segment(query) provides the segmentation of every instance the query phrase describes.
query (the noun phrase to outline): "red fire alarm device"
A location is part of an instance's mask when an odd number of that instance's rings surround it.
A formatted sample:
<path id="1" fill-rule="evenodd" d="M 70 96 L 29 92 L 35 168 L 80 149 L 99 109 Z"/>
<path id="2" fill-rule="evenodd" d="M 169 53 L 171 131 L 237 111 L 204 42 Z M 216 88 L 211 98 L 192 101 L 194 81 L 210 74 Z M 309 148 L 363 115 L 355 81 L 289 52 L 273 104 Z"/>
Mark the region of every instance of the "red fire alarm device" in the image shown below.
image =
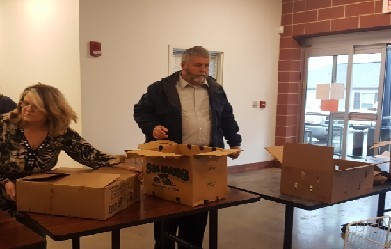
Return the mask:
<path id="1" fill-rule="evenodd" d="M 102 52 L 101 54 L 101 43 L 96 41 L 90 41 L 90 55 L 94 57 L 97 57 L 101 56 Z"/>
<path id="2" fill-rule="evenodd" d="M 266 101 L 260 101 L 259 106 L 261 108 L 266 108 Z"/>

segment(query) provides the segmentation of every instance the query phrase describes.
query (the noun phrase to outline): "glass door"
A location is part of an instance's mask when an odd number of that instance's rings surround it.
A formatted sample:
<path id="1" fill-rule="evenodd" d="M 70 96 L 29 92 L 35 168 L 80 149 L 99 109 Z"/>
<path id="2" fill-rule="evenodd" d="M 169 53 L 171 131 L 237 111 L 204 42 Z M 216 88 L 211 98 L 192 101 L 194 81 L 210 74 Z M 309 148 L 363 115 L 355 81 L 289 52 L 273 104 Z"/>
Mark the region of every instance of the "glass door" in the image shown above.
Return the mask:
<path id="1" fill-rule="evenodd" d="M 304 102 L 304 109 L 302 133 L 302 142 L 318 145 L 334 146 L 334 154 L 342 158 L 351 157 L 358 159 L 374 153 L 369 149 L 375 141 L 379 141 L 382 113 L 384 75 L 386 52 L 386 44 L 375 44 L 373 45 L 361 45 L 357 46 L 351 45 L 325 49 L 317 49 L 309 48 L 306 52 L 306 62 Z"/>
<path id="2" fill-rule="evenodd" d="M 350 92 L 348 101 L 349 105 L 349 110 L 346 146 L 346 156 L 354 158 L 361 158 L 372 154 L 368 150 L 374 143 L 375 141 L 379 141 L 379 137 L 377 125 L 382 113 L 379 109 L 379 96 L 382 96 L 383 91 L 384 73 L 385 66 L 384 61 L 385 54 L 384 45 L 377 46 L 373 46 L 355 47 L 352 62 L 352 71 Z"/>
<path id="3" fill-rule="evenodd" d="M 336 119 L 330 123 L 330 118 L 332 113 L 344 113 L 346 110 L 344 101 L 339 99 L 330 101 L 330 95 L 333 84 L 338 84 L 343 86 L 341 95 L 346 96 L 347 65 L 349 54 L 332 54 L 334 55 L 316 56 L 309 56 L 307 60 L 306 86 L 304 112 L 304 133 L 303 142 L 318 145 L 326 145 L 333 146 L 335 154 L 342 154 L 342 148 L 344 119 Z M 327 87 L 322 91 L 321 87 Z"/>

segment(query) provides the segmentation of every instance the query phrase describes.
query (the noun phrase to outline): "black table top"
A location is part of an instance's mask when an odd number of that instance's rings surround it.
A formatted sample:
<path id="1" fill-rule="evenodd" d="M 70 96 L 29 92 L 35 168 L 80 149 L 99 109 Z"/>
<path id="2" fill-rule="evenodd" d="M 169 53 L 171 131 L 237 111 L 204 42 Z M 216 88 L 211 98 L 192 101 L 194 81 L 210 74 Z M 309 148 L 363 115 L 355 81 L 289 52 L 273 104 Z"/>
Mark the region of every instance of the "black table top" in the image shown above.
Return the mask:
<path id="1" fill-rule="evenodd" d="M 8 248 L 18 249 L 18 248 L 22 249 L 44 248 L 46 243 L 45 239 L 41 237 L 36 233 L 32 231 L 19 222 L 14 218 L 10 216 L 6 211 L 0 211 L 0 249 L 10 249 Z"/>
<path id="2" fill-rule="evenodd" d="M 187 206 L 168 201 L 162 200 L 155 197 L 144 195 L 141 196 L 141 201 L 132 205 L 126 209 L 121 211 L 112 217 L 104 221 L 98 220 L 78 218 L 32 213 L 25 213 L 28 218 L 39 227 L 54 240 L 65 240 L 98 233 L 111 231 L 127 227 L 144 224 L 175 217 L 207 211 L 215 210 L 238 205 L 256 202 L 260 200 L 259 195 L 254 194 L 233 188 L 229 188 L 229 196 L 225 199 L 194 207 Z"/>
<path id="3" fill-rule="evenodd" d="M 305 199 L 298 197 L 285 195 L 280 193 L 280 188 L 281 168 L 267 168 L 261 170 L 244 172 L 246 173 L 230 174 L 228 183 L 231 187 L 247 191 L 251 193 L 259 195 L 261 198 L 279 203 L 290 205 L 307 210 L 313 210 L 334 205 L 339 203 L 329 204 Z M 372 193 L 367 194 L 340 202 L 341 203 L 358 199 L 365 197 L 387 192 L 391 190 L 391 186 L 389 183 L 388 185 L 374 186 Z"/>

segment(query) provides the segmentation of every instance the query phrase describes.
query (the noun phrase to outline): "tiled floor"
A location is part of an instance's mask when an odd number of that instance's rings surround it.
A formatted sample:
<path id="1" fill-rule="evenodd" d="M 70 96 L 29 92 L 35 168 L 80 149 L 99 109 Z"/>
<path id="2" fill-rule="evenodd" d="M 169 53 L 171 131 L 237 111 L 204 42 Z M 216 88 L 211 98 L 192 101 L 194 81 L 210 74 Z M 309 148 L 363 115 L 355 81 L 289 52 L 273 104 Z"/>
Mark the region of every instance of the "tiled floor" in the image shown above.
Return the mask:
<path id="1" fill-rule="evenodd" d="M 220 249 L 281 249 L 283 244 L 284 218 L 285 206 L 274 202 L 262 200 L 260 202 L 223 209 L 219 211 L 219 235 L 218 244 Z M 296 208 L 294 212 L 293 243 L 292 249 L 338 249 L 343 248 L 344 243 L 343 236 L 340 229 L 342 224 L 357 220 L 370 218 L 376 216 L 377 200 L 376 196 L 361 199 L 353 202 L 349 202 L 313 211 L 307 211 Z M 153 228 L 152 224 L 148 224 L 121 230 L 121 248 L 125 249 L 153 249 Z M 81 238 L 81 249 L 110 249 L 110 233 L 105 233 Z M 262 181 L 262 170 L 235 174 L 229 176 L 230 181 L 250 178 Z M 48 249 L 71 249 L 71 241 L 66 241 L 54 242 L 48 238 Z M 204 241 L 204 248 L 208 248 L 208 235 Z M 391 201 L 387 199 L 386 204 L 391 205 Z"/>

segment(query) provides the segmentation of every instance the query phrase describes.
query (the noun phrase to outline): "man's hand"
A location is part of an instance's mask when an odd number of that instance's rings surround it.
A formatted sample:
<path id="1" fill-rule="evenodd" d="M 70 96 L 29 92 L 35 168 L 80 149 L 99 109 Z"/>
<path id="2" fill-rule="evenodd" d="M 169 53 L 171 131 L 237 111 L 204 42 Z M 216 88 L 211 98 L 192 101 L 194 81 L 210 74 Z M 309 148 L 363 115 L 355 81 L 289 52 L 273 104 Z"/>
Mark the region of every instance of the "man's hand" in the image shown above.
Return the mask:
<path id="1" fill-rule="evenodd" d="M 153 133 L 153 137 L 158 140 L 163 139 L 164 139 L 168 138 L 167 131 L 168 133 L 168 129 L 166 127 L 159 125 L 158 125 L 154 128 Z"/>
<path id="2" fill-rule="evenodd" d="M 16 192 L 15 185 L 12 181 L 8 181 L 4 186 L 6 191 L 6 197 L 13 201 L 15 201 L 16 197 Z"/>
<path id="3" fill-rule="evenodd" d="M 230 155 L 228 156 L 233 159 L 237 159 L 239 156 L 241 151 L 241 147 L 239 146 L 233 146 L 229 148 L 234 149 L 238 149 L 239 151 L 234 153 Z"/>

